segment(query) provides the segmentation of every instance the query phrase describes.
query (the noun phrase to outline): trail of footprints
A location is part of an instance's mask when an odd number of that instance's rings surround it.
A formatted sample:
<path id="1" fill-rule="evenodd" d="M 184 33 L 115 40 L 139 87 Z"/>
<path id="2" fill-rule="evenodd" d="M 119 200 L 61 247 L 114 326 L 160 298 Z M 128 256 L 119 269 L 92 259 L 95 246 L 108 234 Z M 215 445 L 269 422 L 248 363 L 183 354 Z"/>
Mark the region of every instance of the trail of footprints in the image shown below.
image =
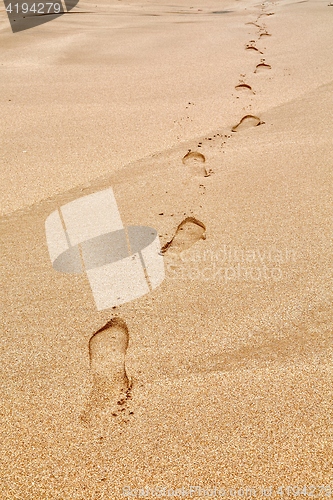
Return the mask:
<path id="1" fill-rule="evenodd" d="M 101 421 L 106 420 L 111 416 L 119 421 L 127 423 L 134 413 L 130 408 L 132 383 L 126 371 L 126 354 L 129 343 L 129 332 L 125 321 L 118 317 L 114 317 L 92 335 L 89 342 L 89 352 L 90 366 L 93 382 L 92 389 L 85 408 L 81 416 L 81 421 L 84 425 L 93 426 Z M 178 226 L 172 239 L 163 246 L 161 250 L 162 255 L 168 252 L 178 254 L 188 249 L 198 241 L 206 238 L 206 227 L 204 223 L 194 217 L 187 217 Z"/>
<path id="2" fill-rule="evenodd" d="M 267 30 L 265 24 L 260 24 L 261 17 L 274 15 L 273 11 L 268 13 L 264 12 L 265 4 L 261 4 L 261 8 L 262 12 L 258 16 L 256 20 L 245 24 L 255 26 L 258 30 L 258 41 L 260 41 L 266 37 L 270 37 L 271 35 Z M 237 132 L 253 126 L 258 126 L 264 123 L 259 117 L 248 114 L 241 119 L 237 125 L 233 126 L 232 132 Z M 270 65 L 266 63 L 265 58 L 261 58 L 260 62 L 255 65 L 254 72 L 256 74 L 271 69 Z M 245 46 L 246 50 L 263 55 L 264 53 L 256 44 L 256 40 L 251 39 Z M 249 93 L 255 94 L 251 86 L 242 79 L 235 88 L 238 91 L 246 91 Z M 240 75 L 244 77 L 246 75 Z"/>
<path id="3" fill-rule="evenodd" d="M 92 389 L 81 418 L 83 424 L 90 425 L 111 415 L 118 422 L 128 422 L 134 412 L 130 411 L 130 407 L 132 383 L 126 371 L 126 354 L 129 342 L 129 332 L 125 321 L 115 316 L 109 321 L 92 336 L 89 342 L 89 350 L 90 366 L 93 382 Z M 176 255 L 188 249 L 201 239 L 206 239 L 206 225 L 195 217 L 187 217 L 177 227 L 173 237 L 161 249 L 161 255 L 168 253 Z M 209 177 L 213 172 L 207 166 L 205 155 L 198 151 L 189 150 L 182 159 L 182 163 L 191 173 L 195 177 Z M 245 114 L 237 124 L 232 127 L 231 132 L 238 132 L 251 127 L 256 127 L 264 123 L 259 117 L 251 114 Z M 271 36 L 264 25 L 259 24 L 261 17 L 272 16 L 274 12 L 266 13 L 262 11 L 255 21 L 247 23 L 258 28 L 258 40 Z M 245 75 L 241 75 L 242 78 L 235 87 L 237 92 L 252 95 L 256 94 L 252 86 L 244 81 Z M 207 142 L 216 139 L 222 140 L 221 146 L 223 147 L 231 136 L 227 134 L 216 134 L 203 140 Z M 254 73 L 268 70 L 272 67 L 263 59 L 255 66 Z M 250 40 L 245 49 L 257 53 L 264 54 L 255 44 L 256 40 Z M 202 148 L 203 142 L 198 142 L 197 149 Z M 206 188 L 201 183 L 198 188 Z"/>
<path id="4" fill-rule="evenodd" d="M 182 163 L 189 168 L 193 176 L 199 176 L 208 177 L 212 172 L 207 167 L 206 159 L 204 155 L 198 151 L 189 150 L 182 159 Z M 257 115 L 247 114 L 241 118 L 239 122 L 232 127 L 231 132 L 235 133 L 252 127 L 256 127 L 265 123 Z M 261 13 L 257 16 L 256 20 L 245 24 L 253 26 L 258 29 L 258 42 L 272 35 L 268 32 L 265 24 L 261 23 L 261 18 L 274 15 L 273 12 L 264 13 L 265 4 L 261 4 Z M 247 94 L 252 96 L 256 94 L 251 85 L 244 80 L 246 75 L 241 75 L 241 78 L 235 89 L 240 95 Z M 259 63 L 256 64 L 254 68 L 254 74 L 263 73 L 271 69 L 271 65 L 266 62 L 265 58 L 261 58 Z M 256 44 L 256 40 L 252 39 L 244 46 L 246 50 L 255 54 L 263 55 L 265 53 Z M 204 141 L 209 141 L 219 137 L 228 139 L 232 136 L 219 134 L 214 134 L 216 135 L 204 139 Z M 197 145 L 197 149 L 202 148 L 204 142 L 199 142 Z M 226 142 L 225 140 L 221 145 L 223 147 Z"/>

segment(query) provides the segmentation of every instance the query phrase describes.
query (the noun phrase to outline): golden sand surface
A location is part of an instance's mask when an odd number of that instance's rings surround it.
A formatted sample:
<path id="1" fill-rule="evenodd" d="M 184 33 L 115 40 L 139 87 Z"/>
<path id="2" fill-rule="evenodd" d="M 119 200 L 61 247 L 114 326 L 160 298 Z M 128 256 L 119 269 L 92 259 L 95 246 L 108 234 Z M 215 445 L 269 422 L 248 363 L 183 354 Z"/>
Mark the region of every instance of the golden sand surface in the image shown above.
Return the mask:
<path id="1" fill-rule="evenodd" d="M 333 62 L 331 39 L 333 10 L 325 2 L 280 0 L 260 4 L 249 0 L 174 1 L 170 4 L 136 0 L 102 2 L 80 1 L 72 14 L 13 35 L 2 7 L 0 21 L 1 56 L 2 200 L 1 238 L 3 263 L 1 361 L 1 500 L 119 500 L 123 498 L 240 498 L 329 498 L 333 475 L 332 392 L 333 297 L 332 262 L 332 160 Z M 151 293 L 111 309 L 96 311 L 87 276 L 55 272 L 51 264 L 45 236 L 45 221 L 49 214 L 65 203 L 109 187 L 113 189 L 124 224 L 156 227 L 164 250 L 165 281 Z"/>

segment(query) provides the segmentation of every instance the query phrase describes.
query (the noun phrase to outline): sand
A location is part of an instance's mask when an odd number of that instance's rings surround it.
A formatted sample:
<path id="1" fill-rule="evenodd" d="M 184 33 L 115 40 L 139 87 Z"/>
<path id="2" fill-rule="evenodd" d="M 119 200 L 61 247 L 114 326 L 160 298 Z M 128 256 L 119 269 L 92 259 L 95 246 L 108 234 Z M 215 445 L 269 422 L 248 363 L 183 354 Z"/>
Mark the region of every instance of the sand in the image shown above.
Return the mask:
<path id="1" fill-rule="evenodd" d="M 35 28 L 13 35 L 2 8 L 0 22 L 1 54 L 2 201 L 3 321 L 1 360 L 1 500 L 155 498 L 197 498 L 201 497 L 258 498 L 329 497 L 332 480 L 332 341 L 333 337 L 332 262 L 332 120 L 333 60 L 331 46 L 332 11 L 325 1 L 255 3 L 251 0 L 161 3 L 136 1 L 98 2 L 80 1 L 73 13 Z M 52 269 L 45 236 L 45 221 L 49 214 L 67 202 L 109 187 L 113 189 L 124 224 L 155 227 L 164 246 L 165 281 L 150 293 L 113 309 L 97 311 L 86 275 L 63 274 Z M 109 328 L 96 334 L 110 320 Z"/>

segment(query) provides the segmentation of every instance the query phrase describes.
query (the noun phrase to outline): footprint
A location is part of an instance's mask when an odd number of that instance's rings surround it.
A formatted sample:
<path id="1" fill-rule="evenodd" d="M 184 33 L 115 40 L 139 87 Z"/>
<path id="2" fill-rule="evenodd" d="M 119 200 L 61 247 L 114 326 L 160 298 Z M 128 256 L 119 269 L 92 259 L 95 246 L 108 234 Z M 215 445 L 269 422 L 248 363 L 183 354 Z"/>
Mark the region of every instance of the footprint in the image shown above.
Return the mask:
<path id="1" fill-rule="evenodd" d="M 81 419 L 84 423 L 89 423 L 101 417 L 103 412 L 110 413 L 115 416 L 122 410 L 121 405 L 122 407 L 130 396 L 131 385 L 125 369 L 125 357 L 128 345 L 129 339 L 128 329 L 126 323 L 121 319 L 116 317 L 109 321 L 90 338 L 89 345 L 90 366 L 93 377 L 93 386 L 88 403 Z"/>
<path id="2" fill-rule="evenodd" d="M 256 69 L 255 69 L 254 73 L 257 73 L 263 70 L 271 69 L 271 66 L 270 65 L 263 62 L 256 65 Z"/>
<path id="3" fill-rule="evenodd" d="M 246 46 L 246 50 L 248 50 L 258 52 L 261 54 L 263 54 L 263 52 L 261 51 L 256 47 L 252 45 L 248 45 Z"/>
<path id="4" fill-rule="evenodd" d="M 254 93 L 251 86 L 247 84 L 243 83 L 241 83 L 237 85 L 236 84 L 235 89 L 238 91 L 247 91 L 245 92 L 249 91 L 253 93 Z"/>
<path id="5" fill-rule="evenodd" d="M 240 121 L 239 123 L 232 128 L 232 132 L 236 132 L 237 131 L 242 130 L 253 127 L 258 126 L 264 123 L 264 122 L 260 120 L 261 119 L 257 117 L 252 115 L 245 115 Z"/>
<path id="6" fill-rule="evenodd" d="M 207 176 L 208 174 L 204 164 L 206 160 L 204 155 L 202 153 L 189 151 L 183 158 L 182 160 L 183 164 L 188 166 L 192 169 L 191 170 L 194 175 L 203 176 Z"/>
<path id="7" fill-rule="evenodd" d="M 273 36 L 271 34 L 267 32 L 262 32 L 264 33 L 260 33 L 260 38 L 268 36 L 268 37 Z"/>
<path id="8" fill-rule="evenodd" d="M 202 222 L 197 219 L 193 217 L 188 217 L 182 221 L 177 228 L 174 237 L 162 247 L 161 252 L 162 254 L 168 251 L 175 253 L 180 253 L 189 248 L 195 243 L 201 239 L 206 239 L 206 226 Z"/>
<path id="9" fill-rule="evenodd" d="M 253 25 L 259 28 L 260 28 L 260 25 L 258 23 L 254 22 L 248 22 L 244 24 L 249 25 Z"/>

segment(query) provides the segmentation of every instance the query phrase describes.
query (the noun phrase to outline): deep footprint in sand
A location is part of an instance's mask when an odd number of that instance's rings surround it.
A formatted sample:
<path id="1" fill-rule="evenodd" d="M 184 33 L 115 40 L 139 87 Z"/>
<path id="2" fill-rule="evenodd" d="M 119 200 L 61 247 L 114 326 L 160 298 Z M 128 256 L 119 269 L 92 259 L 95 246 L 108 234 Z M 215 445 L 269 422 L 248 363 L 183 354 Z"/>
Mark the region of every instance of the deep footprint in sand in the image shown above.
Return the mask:
<path id="1" fill-rule="evenodd" d="M 263 52 L 261 51 L 256 47 L 252 45 L 247 45 L 246 48 L 247 51 L 251 51 L 258 52 L 261 54 L 263 54 Z"/>
<path id="2" fill-rule="evenodd" d="M 202 153 L 191 151 L 189 151 L 183 158 L 182 160 L 183 164 L 189 166 L 193 175 L 202 176 L 207 176 L 208 174 L 204 164 L 206 160 L 204 155 Z"/>
<path id="3" fill-rule="evenodd" d="M 241 119 L 239 123 L 232 128 L 232 132 L 235 132 L 249 128 L 258 126 L 264 123 L 264 122 L 260 120 L 261 119 L 253 115 L 246 115 Z"/>
<path id="4" fill-rule="evenodd" d="M 129 339 L 128 329 L 126 324 L 121 318 L 114 318 L 109 321 L 90 338 L 89 345 L 90 366 L 93 377 L 93 386 L 87 406 L 81 418 L 83 422 L 90 422 L 99 417 L 104 410 L 116 415 L 128 398 L 131 385 L 126 372 L 125 363 L 126 352 L 128 347 Z"/>
<path id="5" fill-rule="evenodd" d="M 180 253 L 189 248 L 195 243 L 201 239 L 206 239 L 206 228 L 204 224 L 196 218 L 192 217 L 188 217 L 181 222 L 178 227 L 173 238 L 167 243 L 162 247 L 161 252 L 164 253 L 169 250 L 172 253 Z"/>
<path id="6" fill-rule="evenodd" d="M 239 83 L 239 84 L 235 86 L 235 88 L 237 91 L 248 92 L 254 93 L 251 86 L 247 84 L 243 83 Z"/>
<path id="7" fill-rule="evenodd" d="M 268 64 L 263 62 L 261 63 L 257 65 L 256 64 L 256 68 L 254 72 L 255 73 L 256 73 L 270 69 L 271 69 L 271 66 Z"/>

